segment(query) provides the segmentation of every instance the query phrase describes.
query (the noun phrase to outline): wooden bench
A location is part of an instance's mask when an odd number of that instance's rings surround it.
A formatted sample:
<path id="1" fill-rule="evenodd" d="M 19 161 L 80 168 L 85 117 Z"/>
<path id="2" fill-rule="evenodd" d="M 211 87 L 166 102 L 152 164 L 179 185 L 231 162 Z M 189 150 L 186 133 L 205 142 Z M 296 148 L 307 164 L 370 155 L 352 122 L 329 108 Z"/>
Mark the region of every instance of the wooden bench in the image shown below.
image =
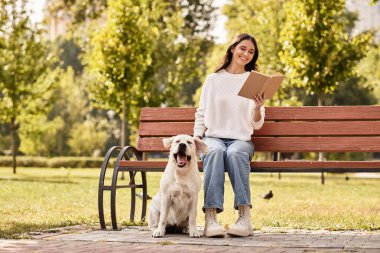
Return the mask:
<path id="1" fill-rule="evenodd" d="M 318 161 L 290 160 L 282 161 L 278 159 L 278 152 L 380 152 L 380 106 L 349 106 L 311 107 L 266 107 L 265 125 L 261 129 L 255 132 L 252 138 L 256 151 L 273 152 L 273 160 L 267 161 L 251 161 L 251 172 L 380 172 L 380 160 L 364 161 Z M 136 188 L 142 188 L 142 203 L 141 220 L 145 220 L 147 207 L 147 187 L 146 172 L 162 172 L 166 165 L 167 161 L 146 161 L 143 155 L 154 152 L 167 152 L 162 143 L 162 138 L 182 134 L 193 134 L 193 129 L 195 108 L 142 108 L 140 114 L 139 137 L 137 147 L 128 146 L 124 147 L 114 146 L 107 152 L 101 170 L 99 182 L 98 205 L 101 228 L 105 230 L 103 195 L 105 191 L 110 191 L 111 197 L 111 219 L 113 229 L 117 229 L 116 212 L 116 190 L 120 188 L 131 188 L 131 195 L 130 220 L 134 221 L 136 201 Z M 113 168 L 112 185 L 104 185 L 105 173 L 111 157 L 117 154 L 117 158 Z M 129 184 L 118 185 L 118 176 L 121 171 L 129 172 Z M 141 173 L 141 183 L 135 184 L 137 173 Z M 200 172 L 203 164 L 199 162 Z"/>

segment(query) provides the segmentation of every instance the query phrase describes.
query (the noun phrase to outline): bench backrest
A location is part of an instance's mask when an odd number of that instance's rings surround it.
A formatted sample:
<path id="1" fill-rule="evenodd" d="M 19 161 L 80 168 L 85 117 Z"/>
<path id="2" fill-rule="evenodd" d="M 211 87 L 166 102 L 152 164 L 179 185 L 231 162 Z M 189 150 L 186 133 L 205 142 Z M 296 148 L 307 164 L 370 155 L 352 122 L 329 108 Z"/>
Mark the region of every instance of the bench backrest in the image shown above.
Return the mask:
<path id="1" fill-rule="evenodd" d="M 252 137 L 255 147 L 255 151 L 302 152 L 312 152 L 316 151 L 325 152 L 380 152 L 380 106 L 327 106 L 323 107 L 309 106 L 303 106 L 301 107 L 267 107 L 264 126 L 259 130 L 254 132 Z M 142 108 L 140 115 L 138 150 L 145 152 L 155 152 L 168 151 L 163 147 L 162 138 L 181 134 L 188 134 L 192 136 L 195 117 L 194 115 L 196 108 Z"/>

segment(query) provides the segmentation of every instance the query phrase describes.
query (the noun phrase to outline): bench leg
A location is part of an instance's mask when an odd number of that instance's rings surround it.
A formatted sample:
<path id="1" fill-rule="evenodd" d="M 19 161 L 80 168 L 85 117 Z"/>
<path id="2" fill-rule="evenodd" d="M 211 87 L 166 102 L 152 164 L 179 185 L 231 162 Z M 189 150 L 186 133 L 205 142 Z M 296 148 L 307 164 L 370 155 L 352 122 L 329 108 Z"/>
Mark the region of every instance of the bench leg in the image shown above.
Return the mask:
<path id="1" fill-rule="evenodd" d="M 145 221 L 146 217 L 147 201 L 148 197 L 147 192 L 147 187 L 146 172 L 141 171 L 142 182 L 143 196 L 142 204 L 141 221 Z"/>
<path id="2" fill-rule="evenodd" d="M 117 166 L 114 170 L 112 181 L 111 190 L 111 203 L 110 201 L 111 216 L 112 228 L 115 230 L 119 229 L 117 227 L 116 208 L 116 189 L 118 174 L 118 170 Z"/>
<path id="3" fill-rule="evenodd" d="M 101 228 L 102 229 L 106 229 L 106 227 L 104 215 L 104 198 L 103 198 L 105 189 L 106 190 L 110 190 L 109 186 L 105 186 L 104 184 L 105 176 L 110 157 L 112 156 L 115 151 L 118 151 L 122 148 L 119 146 L 114 146 L 109 149 L 102 164 L 99 178 L 98 195 L 98 208 L 99 220 Z"/>
<path id="4" fill-rule="evenodd" d="M 130 217 L 130 221 L 134 221 L 135 212 L 136 198 L 136 192 L 135 187 L 132 187 L 131 190 L 131 202 Z M 135 183 L 134 177 L 135 177 L 136 172 L 129 171 L 130 179 L 130 185 L 134 185 Z"/>

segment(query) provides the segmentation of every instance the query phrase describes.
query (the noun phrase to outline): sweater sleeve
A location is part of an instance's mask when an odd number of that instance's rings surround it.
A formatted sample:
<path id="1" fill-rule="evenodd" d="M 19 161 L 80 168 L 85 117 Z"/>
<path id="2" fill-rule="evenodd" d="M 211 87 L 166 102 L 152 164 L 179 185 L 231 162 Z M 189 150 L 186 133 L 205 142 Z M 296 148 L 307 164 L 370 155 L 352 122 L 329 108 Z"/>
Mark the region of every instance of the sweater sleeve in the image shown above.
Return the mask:
<path id="1" fill-rule="evenodd" d="M 252 122 L 254 130 L 258 130 L 263 126 L 265 117 L 265 109 L 263 105 L 260 109 L 261 119 L 259 121 L 255 122 L 254 119 L 254 114 L 255 110 L 253 110 L 252 117 Z"/>
<path id="2" fill-rule="evenodd" d="M 206 127 L 204 122 L 204 118 L 206 107 L 207 101 L 206 103 L 207 92 L 207 88 L 208 78 L 206 78 L 205 82 L 202 88 L 199 105 L 195 113 L 195 117 L 194 130 L 193 136 L 198 136 L 203 137 L 204 134 L 207 128 Z"/>

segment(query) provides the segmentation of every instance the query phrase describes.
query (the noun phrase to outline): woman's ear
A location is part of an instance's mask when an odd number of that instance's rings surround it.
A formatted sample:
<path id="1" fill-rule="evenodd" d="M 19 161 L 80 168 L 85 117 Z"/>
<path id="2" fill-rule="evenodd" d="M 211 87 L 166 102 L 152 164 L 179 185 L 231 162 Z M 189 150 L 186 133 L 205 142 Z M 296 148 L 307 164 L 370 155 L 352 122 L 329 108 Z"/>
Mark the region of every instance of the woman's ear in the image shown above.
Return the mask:
<path id="1" fill-rule="evenodd" d="M 171 145 L 174 139 L 174 137 L 169 137 L 171 138 L 164 138 L 163 140 L 163 144 L 165 148 L 170 148 Z"/>
<path id="2" fill-rule="evenodd" d="M 197 153 L 204 153 L 204 154 L 208 152 L 208 147 L 206 143 L 200 139 L 196 137 L 193 137 L 195 144 Z"/>

